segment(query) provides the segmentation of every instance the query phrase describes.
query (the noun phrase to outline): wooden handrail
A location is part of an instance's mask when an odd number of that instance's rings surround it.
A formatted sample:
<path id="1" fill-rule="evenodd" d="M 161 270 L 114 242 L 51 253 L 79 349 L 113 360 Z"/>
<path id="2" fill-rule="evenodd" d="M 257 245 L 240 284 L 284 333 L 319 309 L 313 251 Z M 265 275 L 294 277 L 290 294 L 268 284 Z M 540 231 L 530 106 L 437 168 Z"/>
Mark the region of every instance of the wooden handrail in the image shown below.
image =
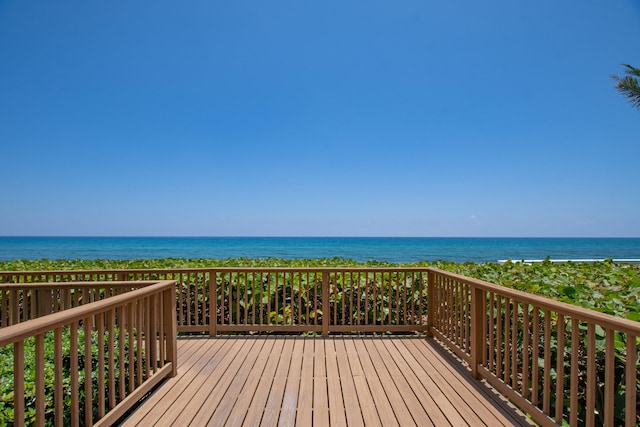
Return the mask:
<path id="1" fill-rule="evenodd" d="M 451 278 L 466 283 L 475 287 L 489 292 L 493 292 L 509 298 L 513 298 L 523 302 L 538 306 L 538 307 L 571 316 L 584 321 L 596 323 L 603 327 L 617 330 L 623 332 L 640 336 L 640 322 L 635 321 L 584 308 L 574 305 L 510 288 L 494 284 L 484 281 L 435 268 L 428 268 L 429 272 Z"/>
<path id="2" fill-rule="evenodd" d="M 123 280 L 156 278 L 174 280 L 177 284 L 174 289 L 177 310 L 174 314 L 179 332 L 204 332 L 214 336 L 220 333 L 245 331 L 296 332 L 311 331 L 319 333 L 346 332 L 421 331 L 439 339 L 468 363 L 474 376 L 485 379 L 544 426 L 567 421 L 573 425 L 593 422 L 595 417 L 604 414 L 606 424 L 613 423 L 616 402 L 613 392 L 616 388 L 625 392 L 626 425 L 634 425 L 638 420 L 634 410 L 638 394 L 634 385 L 637 378 L 637 339 L 640 335 L 640 323 L 433 268 L 290 268 L 217 267 L 189 269 L 157 269 L 38 272 L 0 272 L 0 280 L 68 280 L 74 277 L 118 283 Z M 604 383 L 603 403 L 592 386 L 585 388 L 584 380 L 591 384 L 595 381 Z M 601 362 L 607 375 L 603 379 L 596 368 Z M 551 371 L 556 370 L 556 383 L 552 382 Z M 619 351 L 619 343 L 625 340 L 627 346 Z M 577 407 L 587 408 L 581 414 Z M 620 351 L 625 360 L 616 355 Z"/>
<path id="3" fill-rule="evenodd" d="M 35 399 L 30 398 L 31 404 L 35 401 L 36 425 L 45 425 L 45 409 L 49 414 L 53 408 L 55 424 L 81 425 L 80 416 L 84 410 L 84 425 L 111 425 L 164 378 L 177 375 L 177 343 L 175 281 L 166 280 L 146 284 L 141 288 L 0 329 L 0 347 L 13 345 L 14 425 L 24 425 L 25 407 L 25 381 L 25 365 L 31 365 L 35 373 Z M 45 408 L 45 387 L 55 389 L 53 407 Z M 55 342 L 53 360 L 45 359 L 45 341 Z M 45 383 L 45 365 L 55 372 L 54 383 Z M 34 346 L 34 360 L 25 358 L 25 348 Z M 80 396 L 80 369 L 84 370 L 84 395 Z M 62 340 L 69 340 L 71 352 L 63 354 Z M 62 394 L 71 395 L 70 404 L 63 403 Z M 93 282 L 94 286 L 108 286 L 110 282 Z M 70 379 L 63 379 L 64 372 L 69 372 Z M 140 284 L 129 283 L 134 288 Z M 80 333 L 84 334 L 84 339 L 80 340 Z M 80 368 L 80 359 L 85 367 Z"/>
<path id="4" fill-rule="evenodd" d="M 430 309 L 429 332 L 441 340 L 469 364 L 474 377 L 485 379 L 542 425 L 557 425 L 567 421 L 573 426 L 581 424 L 594 425 L 597 416 L 604 425 L 623 424 L 634 427 L 640 420 L 637 413 L 638 339 L 640 335 L 640 323 L 586 309 L 437 269 L 431 267 L 429 271 L 430 287 L 429 291 Z M 614 341 L 627 341 L 619 351 L 624 354 L 619 357 L 614 349 Z M 615 398 L 622 391 L 625 395 L 624 407 Z M 614 418 L 623 408 L 625 412 L 625 420 Z M 596 327 L 603 335 L 597 338 Z M 552 368 L 556 377 L 552 382 Z M 598 338 L 606 343 L 597 344 Z"/>
<path id="5" fill-rule="evenodd" d="M 155 282 L 155 284 L 133 291 L 115 296 L 105 299 L 52 314 L 48 316 L 30 320 L 30 321 L 0 329 L 0 346 L 11 344 L 30 336 L 34 336 L 83 319 L 88 316 L 92 316 L 99 312 L 104 312 L 117 306 L 120 306 L 130 301 L 148 296 L 158 292 L 173 288 L 176 282 L 167 280 L 165 281 Z M 108 285 L 110 282 L 94 282 L 94 286 Z"/>
<path id="6" fill-rule="evenodd" d="M 20 283 L 0 283 L 0 290 L 11 290 L 16 288 L 25 289 L 33 289 L 37 290 L 42 289 L 95 289 L 97 284 L 98 285 L 102 284 L 105 288 L 114 288 L 118 287 L 123 288 L 129 288 L 133 287 L 138 288 L 158 283 L 157 280 L 143 280 L 139 281 L 106 281 L 98 282 L 94 281 L 64 282 L 42 282 Z"/>

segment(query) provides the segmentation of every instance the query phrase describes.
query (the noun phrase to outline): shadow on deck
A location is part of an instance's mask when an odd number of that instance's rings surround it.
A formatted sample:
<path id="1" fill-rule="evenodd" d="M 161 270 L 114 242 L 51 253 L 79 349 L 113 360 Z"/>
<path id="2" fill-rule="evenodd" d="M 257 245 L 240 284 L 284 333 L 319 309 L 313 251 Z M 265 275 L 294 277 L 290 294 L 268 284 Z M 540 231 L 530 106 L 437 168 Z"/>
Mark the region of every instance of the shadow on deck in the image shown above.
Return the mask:
<path id="1" fill-rule="evenodd" d="M 416 336 L 365 337 L 344 336 L 316 337 L 284 336 L 235 337 L 212 338 L 179 338 L 178 343 L 179 367 L 178 375 L 165 381 L 123 421 L 123 425 L 188 425 L 305 426 L 370 425 L 467 426 L 534 425 L 531 421 L 484 382 L 474 380 L 464 366 L 432 339 Z"/>

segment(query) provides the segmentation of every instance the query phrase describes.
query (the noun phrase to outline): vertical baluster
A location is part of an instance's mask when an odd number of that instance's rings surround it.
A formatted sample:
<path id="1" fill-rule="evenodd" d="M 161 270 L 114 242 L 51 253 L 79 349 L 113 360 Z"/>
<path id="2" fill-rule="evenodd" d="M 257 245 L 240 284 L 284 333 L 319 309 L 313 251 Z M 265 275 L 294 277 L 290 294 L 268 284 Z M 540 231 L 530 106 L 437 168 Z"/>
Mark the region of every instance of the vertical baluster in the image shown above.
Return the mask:
<path id="1" fill-rule="evenodd" d="M 259 273 L 260 277 L 260 300 L 259 304 L 260 308 L 260 314 L 259 319 L 260 317 L 259 325 L 263 325 L 264 323 L 264 294 L 265 280 L 264 275 L 266 274 L 267 276 L 266 282 L 268 285 L 269 281 L 269 273 L 266 273 L 261 272 Z"/>
<path id="2" fill-rule="evenodd" d="M 118 362 L 119 368 L 118 379 L 119 379 L 118 386 L 119 384 L 118 402 L 124 399 L 126 379 L 125 370 L 125 337 L 127 324 L 126 309 L 126 304 L 117 308 L 117 316 L 116 316 L 118 327 Z"/>
<path id="3" fill-rule="evenodd" d="M 461 322 L 462 318 L 461 313 L 462 309 L 461 292 L 461 284 L 457 279 L 452 282 L 453 286 L 453 291 L 452 295 L 453 301 L 453 324 L 454 341 L 462 350 L 461 327 Z"/>
<path id="4" fill-rule="evenodd" d="M 593 323 L 589 322 L 587 326 L 587 385 L 586 422 L 587 427 L 593 427 L 595 423 L 595 395 L 597 387 L 596 380 L 595 340 L 595 326 Z"/>
<path id="5" fill-rule="evenodd" d="M 344 270 L 341 274 L 342 280 L 342 287 L 340 292 L 341 312 L 341 324 L 344 326 L 346 323 L 346 318 L 345 320 L 346 314 L 346 304 L 347 306 L 346 299 L 346 289 L 347 285 L 346 278 L 346 273 Z"/>
<path id="6" fill-rule="evenodd" d="M 375 272 L 372 273 L 373 279 L 373 284 L 372 286 L 369 280 L 369 274 L 367 274 L 367 289 L 373 288 L 372 303 L 372 324 L 375 325 L 377 324 L 377 317 L 378 297 L 377 292 L 378 288 L 376 280 L 376 276 Z M 367 290 L 368 294 L 369 290 Z"/>
<path id="7" fill-rule="evenodd" d="M 448 300 L 446 292 L 446 287 L 447 281 L 446 277 L 439 277 L 438 296 L 437 306 L 439 310 L 438 311 L 438 327 L 440 331 L 446 335 L 447 331 L 447 325 L 446 318 L 447 308 L 446 303 Z"/>
<path id="8" fill-rule="evenodd" d="M 544 313 L 545 318 L 544 329 L 544 376 L 543 399 L 543 410 L 546 414 L 550 414 L 550 400 L 552 387 L 551 378 L 551 313 L 547 308 Z"/>
<path id="9" fill-rule="evenodd" d="M 13 325 L 19 323 L 20 319 L 20 315 L 19 300 L 20 296 L 17 290 L 13 289 L 9 290 L 10 295 L 9 299 L 11 303 L 11 316 L 9 320 L 9 325 Z"/>
<path id="10" fill-rule="evenodd" d="M 469 352 L 471 351 L 471 327 L 470 322 L 471 316 L 470 312 L 471 296 L 471 290 L 470 286 L 466 283 L 464 297 L 465 303 L 466 313 L 464 317 L 465 323 L 465 327 L 464 329 L 465 333 L 466 351 Z M 483 335 L 486 341 L 488 334 L 487 309 L 485 300 L 485 304 L 483 306 Z M 483 360 L 486 363 L 486 342 L 484 346 L 485 348 Z"/>
<path id="11" fill-rule="evenodd" d="M 451 282 L 451 322 L 452 330 L 451 328 L 452 335 L 451 337 L 453 342 L 461 349 L 460 332 L 460 309 L 459 305 L 460 301 L 460 283 L 456 280 L 452 279 Z"/>
<path id="12" fill-rule="evenodd" d="M 235 322 L 236 326 L 241 324 L 240 315 L 240 311 L 241 289 L 241 276 L 242 272 L 235 272 L 234 276 L 235 278 L 235 295 L 236 317 Z"/>
<path id="13" fill-rule="evenodd" d="M 384 276 L 386 274 L 387 282 L 387 302 L 386 307 L 384 303 L 384 298 L 382 299 L 383 305 L 382 304 L 383 309 L 383 313 L 387 313 L 384 318 L 383 324 L 387 325 L 391 324 L 390 319 L 391 321 L 391 308 L 392 292 L 391 277 L 391 273 L 388 272 L 386 273 L 381 273 L 381 281 L 383 284 L 385 280 Z"/>
<path id="14" fill-rule="evenodd" d="M 99 312 L 96 316 L 97 337 L 97 341 L 98 357 L 97 355 L 98 372 L 97 376 L 98 394 L 97 398 L 98 400 L 98 417 L 100 418 L 104 416 L 105 412 L 105 388 L 104 379 L 105 375 L 104 354 L 104 337 L 105 333 L 104 322 L 104 314 Z M 89 354 L 91 358 L 92 358 L 91 352 Z"/>
<path id="15" fill-rule="evenodd" d="M 534 321 L 533 327 L 532 350 L 532 391 L 531 400 L 533 405 L 537 406 L 539 401 L 539 395 L 538 391 L 539 387 L 539 360 L 538 362 L 539 354 L 539 321 L 540 323 L 539 314 L 539 307 L 533 306 Z"/>
<path id="16" fill-rule="evenodd" d="M 529 369 L 530 347 L 530 327 L 529 304 L 523 301 L 523 339 L 522 362 L 522 379 L 521 394 L 526 400 L 529 396 Z"/>
<path id="17" fill-rule="evenodd" d="M 510 380 L 511 368 L 511 304 L 512 302 L 510 298 L 505 298 L 505 318 L 504 341 L 504 360 L 505 366 L 503 374 L 504 374 L 503 379 L 506 384 L 509 384 Z"/>
<path id="18" fill-rule="evenodd" d="M 194 298 L 195 302 L 194 307 L 195 312 L 194 314 L 195 324 L 199 326 L 204 325 L 204 321 L 203 316 L 204 309 L 202 306 L 204 299 L 204 289 L 205 281 L 204 272 L 195 272 L 191 273 L 194 278 Z M 202 282 L 202 289 L 200 289 L 200 285 Z"/>
<path id="19" fill-rule="evenodd" d="M 185 315 L 186 319 L 186 324 L 189 326 L 193 324 L 192 319 L 192 297 L 191 295 L 192 291 L 192 287 L 189 278 L 189 274 L 184 272 L 179 274 L 182 283 L 186 291 L 186 305 L 185 307 L 186 311 Z"/>
<path id="20" fill-rule="evenodd" d="M 84 395 L 85 426 L 91 426 L 93 421 L 92 416 L 93 405 L 92 386 L 91 377 L 92 379 L 92 341 L 93 319 L 90 315 L 83 320 L 84 334 L 84 349 L 85 371 L 84 389 L 85 397 Z"/>
<path id="21" fill-rule="evenodd" d="M 36 376 L 35 380 L 36 398 L 36 426 L 44 426 L 45 420 L 45 392 L 44 369 L 44 334 L 38 334 L 35 338 L 35 364 Z"/>
<path id="22" fill-rule="evenodd" d="M 331 280 L 336 281 L 335 276 L 332 280 L 328 271 L 324 271 L 322 275 L 322 305 L 321 309 L 323 314 L 322 319 L 322 336 L 328 336 L 330 326 L 336 324 L 333 322 L 331 322 L 330 313 L 330 305 L 329 303 L 331 290 L 330 287 Z"/>
<path id="23" fill-rule="evenodd" d="M 143 299 L 137 300 L 136 309 L 136 340 L 137 344 L 136 353 L 136 363 L 137 385 L 139 386 L 143 381 L 143 347 L 143 311 L 144 313 Z"/>
<path id="24" fill-rule="evenodd" d="M 303 295 L 305 295 L 309 287 L 309 271 L 299 273 L 300 279 L 297 291 L 296 302 L 298 310 L 297 319 L 296 324 L 301 325 L 308 325 L 308 314 L 305 318 L 303 315 L 303 310 L 308 311 L 308 304 L 304 304 L 303 299 Z M 306 308 L 303 309 L 303 303 Z"/>
<path id="25" fill-rule="evenodd" d="M 448 291 L 449 301 L 449 310 L 448 314 L 449 326 L 449 336 L 452 341 L 457 344 L 456 334 L 457 326 L 457 316 L 455 296 L 455 290 L 457 286 L 457 282 L 453 279 L 448 279 L 449 287 Z"/>
<path id="26" fill-rule="evenodd" d="M 187 325 L 184 318 L 185 302 L 183 287 L 183 285 L 180 279 L 179 274 L 176 278 L 177 282 L 176 284 L 178 292 L 178 324 L 181 326 Z"/>
<path id="27" fill-rule="evenodd" d="M 356 308 L 357 312 L 356 313 L 356 323 L 359 327 L 362 323 L 362 291 L 361 287 L 362 283 L 362 272 L 358 270 L 357 277 L 356 300 L 357 307 Z"/>
<path id="28" fill-rule="evenodd" d="M 318 326 L 318 283 L 322 283 L 322 278 L 323 274 L 321 273 L 316 273 L 314 283 L 314 299 L 313 297 L 314 305 L 314 325 Z M 320 281 L 318 277 L 318 276 L 320 276 Z M 324 313 L 323 316 L 324 318 Z"/>
<path id="29" fill-rule="evenodd" d="M 402 272 L 402 303 L 403 301 L 402 308 L 403 314 L 401 317 L 402 321 L 401 324 L 406 325 L 407 325 L 407 285 L 408 287 L 407 279 L 408 273 L 406 272 Z"/>
<path id="30" fill-rule="evenodd" d="M 158 340 L 159 352 L 158 357 L 159 367 L 164 367 L 166 360 L 166 339 L 165 322 L 169 319 L 166 319 L 163 308 L 165 303 L 164 304 L 164 299 L 167 298 L 166 293 L 160 293 L 157 297 L 157 308 L 156 312 L 157 320 L 157 324 L 159 329 L 158 334 Z"/>
<path id="31" fill-rule="evenodd" d="M 518 350 L 517 346 L 518 342 L 519 322 L 519 302 L 515 299 L 513 299 L 512 321 L 511 330 L 512 330 L 511 345 L 512 345 L 511 352 L 512 359 L 511 364 L 512 370 L 511 374 L 512 378 L 511 385 L 514 390 L 518 389 L 518 354 Z"/>
<path id="32" fill-rule="evenodd" d="M 244 275 L 244 305 L 242 308 L 243 313 L 242 314 L 242 319 L 245 321 L 241 322 L 246 325 L 249 321 L 248 316 L 249 318 L 249 272 L 245 270 Z"/>
<path id="33" fill-rule="evenodd" d="M 579 390 L 578 386 L 579 368 L 579 362 L 578 358 L 579 350 L 579 326 L 578 321 L 574 316 L 571 320 L 571 367 L 570 403 L 570 426 L 577 426 L 578 422 L 578 396 Z"/>
<path id="34" fill-rule="evenodd" d="M 555 419 L 557 424 L 562 424 L 564 401 L 564 375 L 565 331 L 564 315 L 559 313 L 558 312 L 557 327 L 557 352 L 556 375 L 556 400 Z"/>
<path id="35" fill-rule="evenodd" d="M 402 302 L 400 289 L 401 283 L 400 277 L 402 273 L 398 272 L 394 273 L 390 273 L 390 276 L 396 276 L 394 281 L 396 292 L 396 297 L 394 300 L 395 306 L 395 319 L 394 323 L 398 325 L 401 324 L 401 314 Z"/>
<path id="36" fill-rule="evenodd" d="M 625 401 L 626 413 L 625 421 L 627 426 L 633 426 L 636 422 L 637 417 L 636 413 L 637 401 L 637 389 L 636 385 L 638 371 L 636 366 L 638 357 L 637 352 L 637 345 L 636 343 L 637 337 L 631 334 L 627 334 L 626 345 L 626 354 L 627 358 L 626 363 L 626 373 L 625 377 L 626 389 L 625 393 L 626 397 Z"/>
<path id="37" fill-rule="evenodd" d="M 135 302 L 130 302 L 127 307 L 128 311 L 127 318 L 128 351 L 127 356 L 129 372 L 128 385 L 128 391 L 129 393 L 133 392 L 135 385 L 135 377 L 136 355 L 136 350 L 135 346 L 137 341 L 134 335 L 134 327 L 136 319 L 135 314 Z"/>
<path id="38" fill-rule="evenodd" d="M 152 332 L 153 328 L 152 323 L 151 312 L 153 305 L 151 296 L 142 299 L 143 303 L 144 317 L 143 322 L 144 322 L 142 330 L 144 335 L 145 363 L 145 374 L 144 378 L 145 380 L 151 376 L 151 363 L 154 353 L 152 343 Z"/>
<path id="39" fill-rule="evenodd" d="M 605 354 L 605 363 L 604 412 L 604 422 L 606 426 L 613 426 L 614 418 L 615 378 L 615 361 L 614 330 L 610 329 L 606 329 Z"/>
<path id="40" fill-rule="evenodd" d="M 488 368 L 491 372 L 495 372 L 495 354 L 496 330 L 495 307 L 496 302 L 495 299 L 495 292 L 489 292 L 489 312 L 490 322 L 489 345 L 489 355 Z"/>
<path id="41" fill-rule="evenodd" d="M 1 288 L 0 293 L 0 327 L 5 327 L 9 325 L 8 317 L 9 311 L 8 299 L 9 293 L 7 290 Z"/>
<path id="42" fill-rule="evenodd" d="M 158 340 L 158 315 L 160 312 L 158 301 L 159 296 L 158 293 L 154 293 L 149 298 L 150 305 L 149 314 L 150 323 L 146 330 L 150 330 L 151 352 L 150 362 L 152 365 L 152 369 L 153 373 L 156 373 L 158 368 L 159 355 Z"/>
<path id="43" fill-rule="evenodd" d="M 70 361 L 71 381 L 70 385 L 71 397 L 71 426 L 74 427 L 79 425 L 79 377 L 78 354 L 78 322 L 72 322 L 70 325 Z"/>
<path id="44" fill-rule="evenodd" d="M 251 324 L 254 325 L 256 324 L 256 302 L 257 290 L 256 286 L 258 282 L 257 281 L 256 274 L 258 274 L 254 271 L 251 275 L 251 296 L 250 300 L 251 312 Z"/>
<path id="45" fill-rule="evenodd" d="M 115 309 L 112 309 L 107 312 L 107 333 L 109 334 L 109 338 L 107 342 L 107 346 L 109 350 L 109 409 L 113 409 L 116 405 L 116 375 L 115 371 L 116 367 L 115 360 L 115 329 L 114 327 L 116 314 Z M 119 352 L 122 352 L 122 347 L 120 347 Z"/>
<path id="46" fill-rule="evenodd" d="M 276 272 L 275 275 L 275 292 L 273 293 L 274 297 L 275 313 L 275 324 L 278 324 L 279 312 L 280 314 L 279 307 L 279 284 L 280 272 Z M 287 273 L 282 273 L 283 275 Z"/>
<path id="47" fill-rule="evenodd" d="M 14 370 L 13 374 L 14 380 L 14 412 L 15 426 L 24 426 L 24 412 L 25 408 L 24 393 L 24 340 L 21 340 L 13 344 L 14 356 Z"/>
<path id="48" fill-rule="evenodd" d="M 348 325 L 355 325 L 354 319 L 357 315 L 357 310 L 354 306 L 354 288 L 355 284 L 354 279 L 354 273 L 352 270 L 349 274 L 350 289 L 349 298 L 349 308 L 348 312 L 349 316 Z"/>
<path id="49" fill-rule="evenodd" d="M 468 351 L 471 349 L 466 347 L 465 317 L 470 314 L 470 301 L 465 299 L 465 291 L 466 285 L 461 282 L 458 282 L 458 286 L 459 290 L 458 295 L 458 323 L 460 346 L 464 351 Z M 480 314 L 477 320 L 481 320 Z"/>
<path id="50" fill-rule="evenodd" d="M 63 395 L 63 353 L 62 349 L 63 331 L 61 327 L 54 329 L 54 425 L 59 426 L 63 425 L 64 406 Z"/>

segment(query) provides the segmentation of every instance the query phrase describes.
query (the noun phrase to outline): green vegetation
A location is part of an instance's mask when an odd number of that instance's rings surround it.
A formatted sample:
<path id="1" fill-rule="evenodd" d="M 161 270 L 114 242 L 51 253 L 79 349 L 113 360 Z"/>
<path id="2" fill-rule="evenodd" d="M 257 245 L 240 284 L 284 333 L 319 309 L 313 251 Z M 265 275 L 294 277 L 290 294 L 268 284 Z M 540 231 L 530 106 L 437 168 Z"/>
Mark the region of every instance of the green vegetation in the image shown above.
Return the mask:
<path id="1" fill-rule="evenodd" d="M 205 259 L 117 260 L 21 260 L 0 262 L 0 271 L 95 270 L 140 269 L 173 269 L 227 267 L 277 267 L 281 268 L 320 267 L 434 267 L 493 283 L 548 297 L 560 301 L 635 320 L 640 322 L 640 265 L 614 264 L 611 260 L 591 264 L 583 263 L 552 264 L 548 259 L 541 263 L 527 264 L 509 261 L 503 265 L 495 263 L 458 263 L 445 261 L 396 264 L 374 261 L 363 263 L 338 258 L 309 260 L 245 259 Z M 295 280 L 276 282 L 277 286 L 262 281 L 249 278 L 243 292 L 247 295 L 238 308 L 234 303 L 224 316 L 234 318 L 239 315 L 233 310 L 240 309 L 243 313 L 254 299 L 261 298 L 262 292 L 278 294 L 280 301 L 285 301 L 284 296 L 305 291 L 306 279 L 300 277 Z M 563 353 L 565 390 L 569 384 L 571 372 L 570 360 L 567 355 L 576 352 L 580 355 L 580 390 L 586 390 L 586 344 L 582 339 L 577 343 L 571 343 L 571 329 L 578 326 L 581 338 L 586 334 L 585 324 L 566 323 L 564 352 Z M 0 419 L 11 419 L 13 386 L 4 380 L 13 367 L 11 347 L 0 348 Z M 615 361 L 616 407 L 622 409 L 627 385 L 625 381 L 626 336 L 615 332 Z M 596 347 L 597 379 L 599 390 L 596 400 L 598 411 L 597 424 L 601 423 L 603 401 L 605 334 L 601 327 L 596 326 Z M 275 321 L 287 323 L 305 320 L 295 318 L 297 309 L 291 305 L 283 305 L 276 311 L 264 313 Z M 556 361 L 559 356 L 557 331 L 554 326 L 550 341 L 551 361 L 550 375 L 556 380 Z M 584 420 L 586 397 L 582 391 L 579 400 L 578 420 Z M 204 275 L 195 272 L 191 278 L 200 290 L 205 286 Z M 393 290 L 389 292 L 383 283 L 377 298 L 394 298 Z M 624 425 L 624 411 L 617 408 L 614 425 Z M 33 360 L 32 343 L 25 345 L 25 360 Z M 26 370 L 27 393 L 32 387 L 34 373 Z M 51 408 L 53 391 L 47 384 L 47 408 Z M 52 369 L 47 362 L 45 376 L 49 385 Z M 517 348 L 523 347 L 523 334 L 518 331 Z M 342 300 L 334 299 L 330 304 L 337 304 L 337 312 L 341 312 Z M 202 300 L 204 293 L 190 295 L 192 300 Z M 555 390 L 551 390 L 551 407 L 555 408 Z M 50 337 L 47 337 L 45 352 L 51 352 Z M 557 315 L 552 313 L 551 324 L 556 325 L 558 321 Z M 27 395 L 27 407 L 29 412 L 33 396 Z M 337 281 L 336 286 L 345 287 L 352 283 Z M 93 373 L 93 385 L 95 393 L 97 373 Z M 384 317 L 388 313 L 378 310 L 375 315 Z M 81 361 L 81 384 L 85 380 Z M 368 317 L 370 307 L 363 307 L 363 311 Z M 545 344 L 541 335 L 539 348 L 544 348 Z M 313 317 L 322 313 L 310 312 L 308 316 Z M 640 392 L 640 381 L 635 385 Z M 230 275 L 225 281 L 232 283 Z M 47 420 L 53 415 L 48 411 Z M 316 294 L 307 298 L 319 298 Z M 79 349 L 83 339 L 79 338 Z M 530 355 L 529 366 L 533 363 Z M 372 321 L 382 321 L 381 317 Z M 65 343 L 65 355 L 68 347 Z"/>
<path id="2" fill-rule="evenodd" d="M 97 399 L 99 395 L 98 372 L 98 345 L 103 345 L 104 356 L 102 363 L 105 368 L 104 383 L 108 381 L 108 359 L 109 350 L 106 336 L 100 339 L 96 331 L 91 332 L 91 357 L 87 358 L 84 351 L 85 332 L 82 327 L 78 329 L 76 346 L 77 350 L 76 358 L 77 362 L 79 417 L 80 423 L 84 424 L 85 414 L 85 396 L 86 364 L 91 365 L 92 401 L 93 419 L 98 419 L 98 410 Z M 14 391 L 13 376 L 14 362 L 13 345 L 0 347 L 0 427 L 10 426 L 14 425 Z M 24 348 L 25 425 L 35 425 L 35 399 L 36 367 L 35 369 L 36 352 L 35 337 L 25 339 Z M 45 425 L 50 426 L 54 425 L 55 374 L 54 355 L 55 342 L 53 330 L 44 334 Z M 72 368 L 71 355 L 71 337 L 69 328 L 64 328 L 62 336 L 63 404 L 66 409 L 63 414 L 63 425 L 70 425 L 71 389 L 71 372 Z M 119 348 L 114 346 L 114 375 L 115 389 L 105 389 L 104 404 L 108 408 L 110 393 L 114 393 L 113 398 L 121 402 L 127 395 L 119 395 L 120 382 L 124 380 L 125 386 L 129 381 L 129 364 L 136 364 L 137 344 L 133 342 L 133 348 L 129 351 L 129 341 L 128 336 L 125 340 L 125 352 L 130 355 L 125 359 L 124 377 L 120 378 Z M 116 328 L 114 332 L 114 339 L 118 338 L 120 331 Z M 134 376 L 133 383 L 139 386 L 139 379 Z M 142 363 L 144 363 L 144 353 L 142 352 Z"/>
<path id="3" fill-rule="evenodd" d="M 609 260 L 592 264 L 582 263 L 553 264 L 547 261 L 529 265 L 517 262 L 509 262 L 503 265 L 495 263 L 459 263 L 442 261 L 399 264 L 374 261 L 359 263 L 353 260 L 336 258 L 308 260 L 257 259 L 240 258 L 223 260 L 213 259 L 153 259 L 131 260 L 20 260 L 0 262 L 0 271 L 19 271 L 125 269 L 205 268 L 216 267 L 396 267 L 434 267 L 505 286 L 547 297 L 614 315 L 640 321 L 640 265 L 616 264 Z"/>

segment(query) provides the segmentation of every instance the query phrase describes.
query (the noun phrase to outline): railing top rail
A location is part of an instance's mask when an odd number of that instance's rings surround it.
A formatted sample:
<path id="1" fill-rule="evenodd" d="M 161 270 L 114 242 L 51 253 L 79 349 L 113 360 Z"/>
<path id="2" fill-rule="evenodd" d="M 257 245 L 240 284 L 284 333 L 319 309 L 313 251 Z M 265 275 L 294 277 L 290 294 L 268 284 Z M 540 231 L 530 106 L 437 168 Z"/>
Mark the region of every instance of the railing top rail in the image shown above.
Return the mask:
<path id="1" fill-rule="evenodd" d="M 0 329 L 0 346 L 2 346 L 20 341 L 28 337 L 40 334 L 96 314 L 107 311 L 118 306 L 137 299 L 146 297 L 165 290 L 173 288 L 176 284 L 176 280 L 163 280 L 136 290 L 62 311 L 27 321 Z"/>
<path id="2" fill-rule="evenodd" d="M 436 268 L 429 268 L 428 271 L 438 274 L 469 284 L 481 289 L 492 292 L 546 309 L 581 320 L 595 323 L 605 328 L 609 328 L 622 332 L 629 333 L 635 336 L 640 336 L 640 322 L 622 318 L 600 312 L 590 309 L 580 307 L 533 294 L 461 275 Z"/>
<path id="3" fill-rule="evenodd" d="M 156 273 L 201 272 L 217 271 L 220 272 L 235 272 L 239 271 L 244 272 L 427 272 L 429 267 L 217 267 L 198 268 L 185 268 L 141 269 L 79 270 L 63 270 L 41 271 L 0 271 L 0 276 L 5 275 L 59 275 L 105 274 L 128 273 Z"/>
<path id="4" fill-rule="evenodd" d="M 146 280 L 144 281 L 97 281 L 51 282 L 41 282 L 19 283 L 12 282 L 6 283 L 0 283 L 0 290 L 9 290 L 18 288 L 23 289 L 34 289 L 38 290 L 57 289 L 64 289 L 91 288 L 93 289 L 97 287 L 112 288 L 118 288 L 141 287 L 148 286 L 159 282 L 156 280 Z"/>
<path id="5" fill-rule="evenodd" d="M 238 271 L 243 272 L 324 272 L 406 272 L 427 272 L 429 268 L 423 267 L 400 267 L 396 268 L 392 267 L 320 267 L 302 267 L 298 268 L 292 267 L 285 267 L 281 268 L 275 267 L 229 267 L 215 268 L 216 267 L 207 269 L 210 270 L 224 272 L 234 272 Z"/>

